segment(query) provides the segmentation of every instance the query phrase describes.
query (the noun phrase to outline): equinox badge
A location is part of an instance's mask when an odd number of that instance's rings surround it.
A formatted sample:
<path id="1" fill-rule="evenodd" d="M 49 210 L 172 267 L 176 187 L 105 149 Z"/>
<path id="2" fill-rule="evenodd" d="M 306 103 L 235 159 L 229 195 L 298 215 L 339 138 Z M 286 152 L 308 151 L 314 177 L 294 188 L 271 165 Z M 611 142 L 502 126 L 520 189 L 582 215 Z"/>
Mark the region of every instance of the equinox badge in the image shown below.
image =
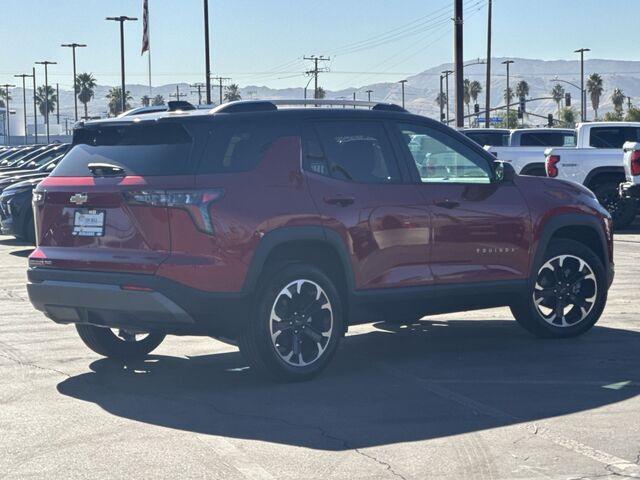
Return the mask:
<path id="1" fill-rule="evenodd" d="M 88 199 L 88 195 L 84 193 L 76 193 L 70 197 L 70 202 L 73 203 L 77 205 L 82 205 L 86 203 Z"/>

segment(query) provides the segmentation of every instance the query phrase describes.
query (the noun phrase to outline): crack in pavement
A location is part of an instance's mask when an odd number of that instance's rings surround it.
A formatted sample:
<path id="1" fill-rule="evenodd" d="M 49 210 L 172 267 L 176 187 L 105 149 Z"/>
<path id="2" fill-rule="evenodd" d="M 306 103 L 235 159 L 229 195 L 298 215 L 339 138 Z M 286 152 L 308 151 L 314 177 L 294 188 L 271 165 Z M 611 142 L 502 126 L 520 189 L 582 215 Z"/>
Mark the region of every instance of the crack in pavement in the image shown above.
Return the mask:
<path id="1" fill-rule="evenodd" d="M 17 364 L 22 367 L 29 367 L 43 371 L 46 371 L 59 374 L 64 376 L 68 378 L 72 378 L 72 375 L 57 369 L 48 367 L 44 367 L 33 363 L 23 361 L 19 359 L 0 353 L 0 357 L 10 361 Z"/>

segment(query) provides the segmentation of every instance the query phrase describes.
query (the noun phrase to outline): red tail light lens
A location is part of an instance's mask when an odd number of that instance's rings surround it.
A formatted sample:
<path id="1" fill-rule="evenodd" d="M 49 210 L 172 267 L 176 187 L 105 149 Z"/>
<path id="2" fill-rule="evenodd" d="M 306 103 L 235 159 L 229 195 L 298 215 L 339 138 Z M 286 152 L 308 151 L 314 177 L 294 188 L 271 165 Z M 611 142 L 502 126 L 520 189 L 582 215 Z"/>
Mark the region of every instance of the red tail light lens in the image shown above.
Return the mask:
<path id="1" fill-rule="evenodd" d="M 128 204 L 133 205 L 142 205 L 158 207 L 175 208 L 183 209 L 189 212 L 198 229 L 209 234 L 214 234 L 213 224 L 209 210 L 209 206 L 223 197 L 224 193 L 224 189 L 209 189 L 207 190 L 177 191 L 169 190 L 153 190 L 133 191 L 125 192 L 124 196 Z"/>
<path id="2" fill-rule="evenodd" d="M 556 155 L 550 155 L 546 160 L 546 164 L 545 162 L 547 176 L 553 178 L 557 177 L 558 173 L 558 169 L 557 165 L 560 160 L 560 156 Z"/>
<path id="3" fill-rule="evenodd" d="M 632 151 L 631 154 L 631 159 L 630 163 L 631 171 L 632 175 L 635 176 L 640 175 L 640 151 Z"/>

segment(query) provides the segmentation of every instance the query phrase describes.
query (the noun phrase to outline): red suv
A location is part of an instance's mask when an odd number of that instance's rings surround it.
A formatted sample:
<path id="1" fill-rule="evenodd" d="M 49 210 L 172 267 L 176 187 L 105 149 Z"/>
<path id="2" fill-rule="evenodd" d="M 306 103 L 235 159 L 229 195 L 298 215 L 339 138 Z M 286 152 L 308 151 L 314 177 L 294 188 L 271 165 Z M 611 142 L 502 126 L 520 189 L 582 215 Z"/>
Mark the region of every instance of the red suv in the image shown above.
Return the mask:
<path id="1" fill-rule="evenodd" d="M 210 111 L 173 111 L 84 123 L 74 131 L 74 146 L 50 176 L 36 188 L 33 198 L 38 246 L 29 258 L 28 291 L 32 304 L 57 323 L 73 323 L 85 344 L 99 354 L 124 360 L 144 356 L 158 346 L 166 334 L 212 336 L 238 345 L 253 369 L 289 380 L 311 378 L 327 365 L 349 325 L 378 321 L 413 322 L 423 315 L 509 305 L 518 323 L 540 337 L 571 337 L 591 329 L 602 313 L 613 276 L 611 218 L 589 190 L 576 184 L 547 178 L 520 176 L 461 134 L 433 120 L 410 114 L 394 105 L 342 102 L 341 108 L 280 108 L 284 101 L 232 102 Z M 333 101 L 312 101 L 315 106 Z"/>

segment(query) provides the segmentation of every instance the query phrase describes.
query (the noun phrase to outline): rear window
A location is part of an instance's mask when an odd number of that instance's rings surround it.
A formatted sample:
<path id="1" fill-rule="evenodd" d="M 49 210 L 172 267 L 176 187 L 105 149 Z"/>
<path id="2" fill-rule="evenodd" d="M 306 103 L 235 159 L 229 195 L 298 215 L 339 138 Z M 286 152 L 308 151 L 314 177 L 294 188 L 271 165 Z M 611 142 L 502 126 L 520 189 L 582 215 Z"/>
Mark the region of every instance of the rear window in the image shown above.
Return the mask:
<path id="1" fill-rule="evenodd" d="M 575 146 L 575 134 L 549 131 L 547 132 L 536 132 L 522 133 L 520 137 L 520 146 L 560 147 L 566 147 Z"/>
<path id="2" fill-rule="evenodd" d="M 166 175 L 177 175 L 187 173 L 191 148 L 193 143 L 192 139 L 182 125 L 169 123 L 148 125 L 104 126 L 96 128 L 88 128 L 79 130 L 74 133 L 74 146 L 54 170 L 52 176 L 89 176 L 88 163 L 106 163 L 115 165 L 124 169 L 127 175 L 159 176 Z"/>
<path id="3" fill-rule="evenodd" d="M 508 144 L 509 134 L 498 132 L 463 132 L 466 136 L 481 146 L 487 146 L 485 145 L 496 146 L 507 146 Z"/>
<path id="4" fill-rule="evenodd" d="M 597 148 L 614 148 L 612 149 L 622 148 L 625 142 L 629 141 L 636 142 L 640 141 L 640 127 L 613 127 L 593 127 L 590 131 L 590 146 Z"/>
<path id="5" fill-rule="evenodd" d="M 243 172 L 252 170 L 267 156 L 274 155 L 279 158 L 290 153 L 286 146 L 287 142 L 294 139 L 299 141 L 300 135 L 298 126 L 292 123 L 279 121 L 250 120 L 244 121 L 222 122 L 214 126 L 197 173 L 205 174 Z"/>

